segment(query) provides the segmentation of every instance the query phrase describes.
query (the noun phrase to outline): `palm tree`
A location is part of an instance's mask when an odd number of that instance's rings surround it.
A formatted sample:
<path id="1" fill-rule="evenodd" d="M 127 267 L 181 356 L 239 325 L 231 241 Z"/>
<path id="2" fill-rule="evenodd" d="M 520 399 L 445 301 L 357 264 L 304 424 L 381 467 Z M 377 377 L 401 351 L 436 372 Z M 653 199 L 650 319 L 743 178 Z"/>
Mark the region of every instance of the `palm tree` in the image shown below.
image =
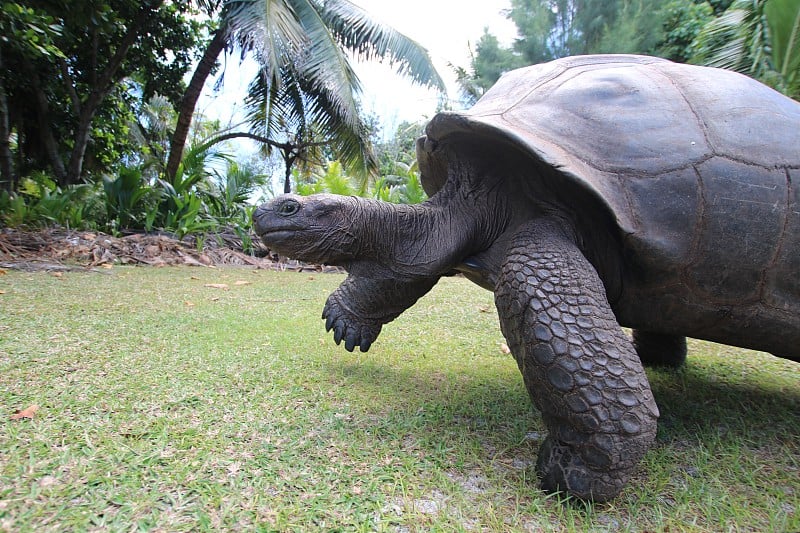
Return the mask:
<path id="1" fill-rule="evenodd" d="M 433 66 L 426 50 L 419 44 L 389 27 L 374 21 L 368 13 L 348 0 L 222 0 L 222 4 L 205 1 L 207 8 L 221 7 L 220 23 L 188 87 L 172 140 L 166 172 L 168 179 L 176 173 L 195 105 L 204 84 L 222 50 L 238 48 L 243 55 L 252 53 L 261 65 L 260 73 L 250 86 L 248 104 L 251 131 L 243 135 L 263 141 L 268 150 L 279 149 L 287 166 L 287 181 L 294 163 L 308 160 L 315 151 L 326 145 L 353 171 L 364 173 L 376 167 L 367 141 L 367 129 L 359 115 L 356 97 L 360 91 L 359 81 L 352 68 L 348 52 L 360 60 L 388 60 L 400 74 L 409 77 L 413 82 L 444 90 L 444 84 Z"/>
<path id="2" fill-rule="evenodd" d="M 693 45 L 696 51 L 692 61 L 742 72 L 754 77 L 795 98 L 800 97 L 800 3 L 795 0 L 735 0 L 723 14 L 706 25 L 697 37 Z"/>

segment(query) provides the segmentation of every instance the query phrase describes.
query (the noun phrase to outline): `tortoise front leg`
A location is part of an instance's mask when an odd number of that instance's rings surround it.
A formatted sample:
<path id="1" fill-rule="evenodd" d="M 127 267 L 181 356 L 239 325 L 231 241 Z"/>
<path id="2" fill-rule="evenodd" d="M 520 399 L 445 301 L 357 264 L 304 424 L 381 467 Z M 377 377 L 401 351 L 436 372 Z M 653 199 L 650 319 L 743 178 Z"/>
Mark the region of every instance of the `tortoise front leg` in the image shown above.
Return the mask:
<path id="1" fill-rule="evenodd" d="M 517 361 L 532 400 L 541 413 L 550 433 L 539 451 L 537 466 L 543 489 L 550 491 L 562 490 L 583 499 L 605 501 L 618 494 L 655 438 L 658 411 L 642 366 L 630 341 L 618 324 L 607 300 L 604 287 L 595 270 L 582 254 L 562 224 L 548 219 L 528 223 L 519 230 L 511 243 L 495 295 L 502 330 Z"/>
<path id="2" fill-rule="evenodd" d="M 411 281 L 399 281 L 392 279 L 376 279 L 350 274 L 345 280 L 329 297 L 323 309 L 322 318 L 326 320 L 326 330 L 334 332 L 334 339 L 337 345 L 344 339 L 346 350 L 353 351 L 357 345 L 361 351 L 366 353 L 379 334 L 383 325 L 393 320 L 425 294 L 436 284 L 439 278 L 427 278 Z"/>

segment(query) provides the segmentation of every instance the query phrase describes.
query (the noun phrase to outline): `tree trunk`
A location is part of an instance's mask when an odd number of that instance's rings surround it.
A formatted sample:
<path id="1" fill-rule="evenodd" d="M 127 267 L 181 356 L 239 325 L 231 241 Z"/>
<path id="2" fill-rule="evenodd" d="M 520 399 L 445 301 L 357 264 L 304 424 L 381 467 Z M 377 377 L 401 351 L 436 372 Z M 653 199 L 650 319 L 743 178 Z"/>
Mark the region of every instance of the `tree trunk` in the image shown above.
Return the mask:
<path id="1" fill-rule="evenodd" d="M 296 146 L 290 144 L 286 147 L 281 148 L 285 166 L 284 189 L 284 193 L 287 194 L 291 193 L 291 182 L 292 168 L 298 156 L 298 151 Z"/>
<path id="2" fill-rule="evenodd" d="M 80 109 L 73 110 L 77 116 L 78 124 L 74 137 L 74 144 L 64 180 L 65 185 L 77 183 L 80 178 L 85 155 L 91 132 L 91 125 L 95 115 L 106 96 L 111 92 L 116 84 L 115 78 L 125 58 L 138 37 L 141 29 L 151 12 L 159 8 L 164 0 L 157 0 L 143 5 L 130 25 L 111 59 L 104 69 L 100 72 L 87 100 L 80 105 Z M 65 79 L 66 84 L 71 80 Z"/>
<path id="3" fill-rule="evenodd" d="M 34 67 L 27 59 L 23 57 L 22 65 L 26 75 L 29 77 L 33 90 L 33 96 L 38 124 L 37 132 L 54 174 L 59 184 L 63 184 L 66 177 L 66 170 L 59 149 L 58 144 L 53 134 L 53 130 L 50 126 L 50 120 L 49 105 L 47 97 L 42 88 L 40 78 Z"/>
<path id="4" fill-rule="evenodd" d="M 15 184 L 15 177 L 13 173 L 13 159 L 10 147 L 10 128 L 9 113 L 7 95 L 1 82 L 0 85 L 0 180 L 2 183 L 2 187 L 9 191 L 13 191 Z M 2 56 L 0 56 L 0 72 L 3 68 Z"/>
<path id="5" fill-rule="evenodd" d="M 291 193 L 291 166 L 287 161 L 285 168 L 284 191 L 285 195 Z"/>
<path id="6" fill-rule="evenodd" d="M 80 178 L 86 151 L 90 137 L 92 121 L 99 105 L 99 103 L 92 106 L 84 105 L 78 121 L 78 125 L 73 135 L 74 145 L 66 171 L 64 182 L 65 185 L 70 185 L 78 182 Z"/>
<path id="7" fill-rule="evenodd" d="M 174 179 L 181 161 L 183 152 L 190 128 L 195 108 L 207 79 L 216 64 L 219 54 L 224 50 L 227 40 L 227 30 L 224 25 L 216 31 L 195 70 L 181 102 L 176 127 L 170 142 L 170 149 L 166 169 L 166 180 L 171 183 Z"/>

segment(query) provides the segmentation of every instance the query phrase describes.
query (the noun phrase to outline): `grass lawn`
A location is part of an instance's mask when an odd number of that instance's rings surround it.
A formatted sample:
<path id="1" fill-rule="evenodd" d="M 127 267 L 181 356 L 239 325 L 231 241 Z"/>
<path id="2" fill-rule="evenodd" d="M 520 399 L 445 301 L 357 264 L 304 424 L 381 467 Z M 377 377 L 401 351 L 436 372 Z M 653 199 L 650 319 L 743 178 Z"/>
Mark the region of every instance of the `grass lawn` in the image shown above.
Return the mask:
<path id="1" fill-rule="evenodd" d="M 800 531 L 800 365 L 758 353 L 701 342 L 691 342 L 688 366 L 680 371 L 648 371 L 662 414 L 657 444 L 646 457 L 638 475 L 616 501 L 599 506 L 568 503 L 537 490 L 534 474 L 535 454 L 546 430 L 529 401 L 513 358 L 503 352 L 492 295 L 461 279 L 444 279 L 431 294 L 386 328 L 368 354 L 351 354 L 336 346 L 319 318 L 326 296 L 341 282 L 342 276 L 267 272 L 238 268 L 213 269 L 116 267 L 101 273 L 34 274 L 10 271 L 0 275 L 0 530 L 17 531 L 223 531 Z M 11 419 L 15 412 L 37 405 L 33 418 Z"/>

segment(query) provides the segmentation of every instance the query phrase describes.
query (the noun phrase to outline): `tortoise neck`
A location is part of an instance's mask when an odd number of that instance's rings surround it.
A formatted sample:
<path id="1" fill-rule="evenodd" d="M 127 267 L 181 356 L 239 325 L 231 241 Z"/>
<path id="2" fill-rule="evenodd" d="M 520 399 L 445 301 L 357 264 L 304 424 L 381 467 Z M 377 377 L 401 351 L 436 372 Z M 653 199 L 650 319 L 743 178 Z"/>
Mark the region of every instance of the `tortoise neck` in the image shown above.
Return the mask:
<path id="1" fill-rule="evenodd" d="M 422 204 L 411 205 L 395 204 L 373 200 L 362 200 L 357 203 L 359 212 L 353 219 L 360 221 L 359 226 L 353 230 L 361 235 L 355 261 L 347 268 L 353 273 L 374 277 L 391 276 L 398 279 L 414 279 L 438 277 L 453 271 L 465 258 L 489 246 L 501 224 L 494 220 L 497 211 L 484 194 L 478 194 L 474 191 L 465 191 L 446 186 L 442 191 Z"/>

